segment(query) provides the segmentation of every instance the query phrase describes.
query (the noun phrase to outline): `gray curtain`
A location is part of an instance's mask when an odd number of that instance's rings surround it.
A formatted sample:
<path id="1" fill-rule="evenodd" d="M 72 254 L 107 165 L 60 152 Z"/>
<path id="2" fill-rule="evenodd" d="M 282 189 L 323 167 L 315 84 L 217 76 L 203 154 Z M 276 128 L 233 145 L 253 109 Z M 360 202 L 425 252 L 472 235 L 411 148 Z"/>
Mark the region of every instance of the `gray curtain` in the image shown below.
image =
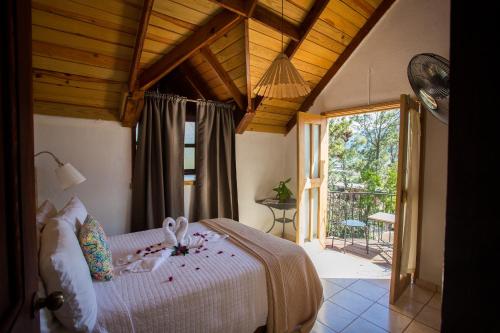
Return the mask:
<path id="1" fill-rule="evenodd" d="M 198 103 L 196 118 L 197 127 L 196 132 L 196 151 L 195 162 L 196 174 L 193 215 L 193 221 L 209 218 L 225 217 L 238 220 L 238 209 L 236 175 L 235 154 L 235 128 L 233 118 L 233 107 L 226 104 L 202 101 Z"/>
<path id="2" fill-rule="evenodd" d="M 176 217 L 184 215 L 184 172 L 183 167 L 184 145 L 184 128 L 186 112 L 186 99 L 175 96 L 149 93 L 145 97 L 145 103 L 139 127 L 139 136 L 133 172 L 132 189 L 132 223 L 131 228 L 133 232 L 148 229 L 161 227 L 163 219 L 168 216 Z"/>

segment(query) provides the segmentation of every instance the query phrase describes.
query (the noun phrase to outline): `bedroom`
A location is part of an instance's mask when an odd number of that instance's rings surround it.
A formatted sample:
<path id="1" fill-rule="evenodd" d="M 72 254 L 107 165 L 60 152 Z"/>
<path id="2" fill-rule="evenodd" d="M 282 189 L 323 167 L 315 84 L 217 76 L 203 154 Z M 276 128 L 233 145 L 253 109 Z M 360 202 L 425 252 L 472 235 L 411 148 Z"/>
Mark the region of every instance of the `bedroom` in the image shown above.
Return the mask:
<path id="1" fill-rule="evenodd" d="M 359 313 L 343 326 L 338 319 L 326 319 L 317 282 L 325 278 L 307 248 L 312 243 L 324 246 L 324 203 L 314 201 L 314 192 L 322 197 L 321 180 L 302 184 L 300 180 L 305 166 L 300 157 L 304 148 L 295 121 L 302 127 L 302 119 L 321 119 L 321 113 L 348 108 L 374 108 L 382 102 L 398 100 L 401 94 L 413 94 L 405 71 L 413 55 L 429 51 L 450 59 L 450 2 L 403 0 L 284 1 L 270 1 L 108 1 L 79 1 L 36 0 L 31 3 L 6 1 L 5 31 L 12 31 L 18 36 L 2 35 L 16 56 L 6 59 L 2 68 L 19 69 L 2 72 L 2 87 L 32 87 L 34 93 L 22 101 L 34 101 L 29 110 L 33 127 L 18 145 L 3 145 L 18 136 L 6 126 L 21 118 L 3 118 L 2 164 L 19 148 L 22 175 L 34 167 L 31 182 L 5 182 L 15 169 L 2 168 L 3 198 L 15 188 L 21 189 L 18 206 L 7 200 L 2 206 L 2 240 L 8 240 L 15 229 L 4 223 L 6 217 L 31 215 L 48 198 L 60 213 L 74 195 L 82 201 L 86 213 L 96 219 L 110 240 L 113 259 L 130 255 L 160 241 L 164 232 L 151 230 L 143 240 L 127 236 L 132 232 L 162 227 L 165 216 L 185 216 L 190 223 L 209 218 L 227 217 L 240 222 L 231 230 L 216 225 L 189 224 L 189 234 L 195 239 L 213 229 L 214 242 L 200 263 L 194 248 L 180 265 L 193 265 L 193 273 L 220 286 L 200 302 L 205 308 L 225 290 L 230 290 L 229 299 L 243 299 L 243 294 L 252 295 L 245 303 L 220 302 L 220 308 L 210 310 L 213 319 L 226 312 L 235 318 L 221 318 L 221 327 L 212 320 L 204 328 L 190 323 L 182 325 L 159 314 L 173 306 L 171 295 L 158 294 L 171 301 L 156 305 L 156 316 L 132 310 L 129 326 L 120 326 L 121 331 L 254 331 L 259 329 L 291 331 L 303 324 L 302 330 L 349 331 L 394 330 L 389 324 L 366 319 Z M 420 181 L 419 234 L 413 280 L 420 288 L 443 292 L 446 204 L 449 182 L 448 127 L 429 115 L 424 120 Z M 24 295 L 13 293 L 2 309 L 1 331 L 19 331 L 19 327 L 39 327 L 18 311 L 29 308 L 27 298 L 38 282 L 36 261 L 40 260 L 42 280 L 45 257 L 24 260 L 35 243 L 31 237 L 26 249 L 11 256 L 20 261 L 1 261 L 8 267 L 24 267 L 35 274 L 16 275 L 12 269 L 3 284 L 25 286 Z M 310 281 L 300 294 L 291 282 L 281 290 L 292 298 L 309 300 L 298 306 L 280 306 L 270 281 L 277 276 L 263 274 L 286 259 L 265 263 L 265 254 L 248 255 L 253 244 L 266 241 L 266 246 L 294 254 L 294 258 L 308 258 L 296 279 Z M 311 92 L 297 99 L 263 98 L 254 92 L 257 84 L 280 51 L 286 53 Z M 254 230 L 268 231 L 271 221 L 269 209 L 255 200 L 274 196 L 273 187 L 290 177 L 289 186 L 297 197 L 297 231 L 290 224 L 278 224 L 268 236 Z M 161 273 L 169 288 L 203 292 L 202 281 L 193 287 L 186 278 L 178 278 L 162 260 L 126 262 L 155 266 L 153 272 L 116 274 L 114 283 L 125 289 L 138 290 L 141 278 Z M 29 157 L 43 151 L 49 151 L 64 163 L 71 163 L 84 177 L 62 191 L 55 171 L 58 162 L 47 154 Z M 441 323 L 440 306 L 433 311 L 440 316 L 431 324 L 425 325 L 414 316 L 398 330 L 445 330 L 446 316 Z M 155 121 L 154 115 L 180 104 L 182 117 Z M 118 302 L 97 305 L 115 307 L 105 315 L 121 323 Z M 318 211 L 317 220 L 300 205 L 305 192 L 310 193 L 308 211 Z M 29 59 L 10 68 L 13 59 L 21 59 L 29 44 Z M 31 222 L 20 235 L 34 237 L 34 226 Z M 206 134 L 210 126 L 219 128 L 218 138 Z M 184 322 L 188 315 L 178 308 L 173 313 Z M 19 248 L 13 239 L 2 253 Z M 194 134 L 194 142 L 184 142 L 184 132 Z M 224 279 L 231 279 L 238 286 L 224 287 Z M 2 97 L 2 110 L 13 104 Z M 323 301 L 337 305 L 335 295 Z M 169 135 L 154 134 L 156 126 Z M 94 282 L 96 294 L 105 292 Z M 150 153 L 159 144 L 164 151 Z M 129 278 L 136 287 L 121 283 Z M 23 75 L 24 80 L 14 80 L 12 75 Z M 186 130 L 185 121 L 197 124 Z M 389 323 L 396 316 L 387 310 Z M 279 240 L 281 234 L 293 243 Z M 402 288 L 390 287 L 398 295 Z M 229 240 L 217 238 L 230 233 Z M 175 255 L 165 261 L 179 260 Z"/>

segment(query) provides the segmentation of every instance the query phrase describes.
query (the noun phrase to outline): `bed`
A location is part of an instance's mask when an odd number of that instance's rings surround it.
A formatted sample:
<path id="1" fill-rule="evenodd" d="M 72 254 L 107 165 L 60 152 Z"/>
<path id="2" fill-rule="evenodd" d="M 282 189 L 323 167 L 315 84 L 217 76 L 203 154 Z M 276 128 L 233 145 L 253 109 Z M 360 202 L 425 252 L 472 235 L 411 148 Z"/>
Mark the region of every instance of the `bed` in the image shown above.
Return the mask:
<path id="1" fill-rule="evenodd" d="M 42 332 L 65 332 L 61 325 L 82 331 L 91 331 L 96 333 L 145 332 L 208 332 L 308 332 L 312 327 L 322 301 L 322 287 L 314 266 L 304 250 L 293 243 L 262 232 L 230 219 L 214 219 L 188 224 L 187 235 L 219 235 L 216 242 L 206 238 L 204 245 L 191 248 L 188 254 L 167 257 L 152 271 L 138 273 L 125 271 L 121 265 L 109 266 L 115 273 L 110 281 L 100 281 L 92 280 L 76 234 L 83 235 L 78 226 L 68 222 L 82 220 L 85 216 L 90 220 L 94 220 L 86 212 L 78 199 L 73 198 L 66 207 L 76 206 L 70 210 L 65 208 L 55 217 L 46 221 L 41 234 L 40 269 L 46 293 L 62 290 L 66 299 L 61 309 L 42 317 Z M 112 259 L 117 260 L 164 241 L 165 235 L 163 228 L 109 237 L 108 242 Z M 50 314 L 55 314 L 58 320 L 50 321 Z"/>

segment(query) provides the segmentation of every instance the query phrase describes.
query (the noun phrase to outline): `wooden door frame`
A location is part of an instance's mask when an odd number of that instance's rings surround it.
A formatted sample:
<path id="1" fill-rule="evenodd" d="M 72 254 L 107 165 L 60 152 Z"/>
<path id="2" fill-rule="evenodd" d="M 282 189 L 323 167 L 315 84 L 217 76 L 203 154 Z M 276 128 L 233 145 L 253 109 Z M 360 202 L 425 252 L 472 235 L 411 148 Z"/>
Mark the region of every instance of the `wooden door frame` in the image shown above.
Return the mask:
<path id="1" fill-rule="evenodd" d="M 0 198 L 3 211 L 0 216 L 0 223 L 4 224 L 4 228 L 0 228 L 1 235 L 6 241 L 2 250 L 8 254 L 7 267 L 2 267 L 6 272 L 3 280 L 6 284 L 1 287 L 8 289 L 0 301 L 4 306 L 4 314 L 0 320 L 0 331 L 19 332 L 39 332 L 39 315 L 32 312 L 32 302 L 38 287 L 38 265 L 35 214 L 34 136 L 33 131 L 31 45 L 31 0 L 7 0 L 1 4 L 4 30 L 1 32 L 2 44 L 5 48 L 1 58 L 0 85 L 3 91 L 0 100 L 0 126 L 2 135 L 0 139 L 1 161 L 0 171 L 3 179 L 2 192 L 9 195 Z"/>
<path id="2" fill-rule="evenodd" d="M 328 132 L 326 118 L 322 115 L 299 112 L 296 114 L 297 132 L 297 200 L 296 205 L 297 209 L 296 222 L 296 244 L 302 244 L 301 236 L 300 232 L 301 228 L 300 209 L 302 202 L 302 194 L 303 190 L 309 190 L 312 188 L 318 188 L 319 193 L 318 198 L 317 227 L 317 236 L 323 248 L 325 245 L 325 229 L 327 216 L 326 212 L 327 198 L 328 156 Z M 303 146 L 304 128 L 298 124 L 303 120 L 307 122 L 308 118 L 310 124 L 316 124 L 320 126 L 320 137 L 318 151 L 319 160 L 318 161 L 318 178 L 311 179 L 307 177 L 302 173 L 303 169 L 301 165 L 305 159 Z M 313 220 L 313 212 L 311 208 L 312 204 L 312 197 L 310 194 L 309 199 L 309 221 Z M 312 172 L 313 166 L 314 150 L 310 148 L 310 169 Z M 308 238 L 313 239 L 313 229 L 310 222 L 308 230 Z M 311 129 L 310 134 L 310 143 L 314 142 L 313 132 Z M 310 180 L 310 186 L 306 188 L 307 184 L 304 182 L 306 178 Z M 322 162 L 321 157 L 326 155 L 326 160 Z"/>
<path id="3" fill-rule="evenodd" d="M 403 115 L 401 108 L 403 95 L 402 95 L 399 100 L 395 100 L 367 105 L 344 108 L 323 112 L 321 114 L 329 118 L 357 115 L 361 114 L 387 111 L 393 109 L 400 109 L 400 123 L 402 123 Z M 396 282 L 394 274 L 396 270 L 400 270 L 400 258 L 401 256 L 400 249 L 396 247 L 396 240 L 402 236 L 399 230 L 400 224 L 398 221 L 400 212 L 396 211 L 394 230 L 393 259 L 391 267 L 391 280 L 390 299 L 391 303 L 395 302 L 401 292 L 407 287 L 411 280 L 409 275 L 405 277 L 401 284 Z M 418 212 L 419 218 L 417 246 L 417 251 L 416 272 L 419 272 L 420 244 L 421 220 L 421 216 L 422 200 L 420 200 Z M 397 189 L 401 186 L 400 182 L 403 180 L 403 173 L 404 169 L 401 161 L 403 161 L 403 153 L 406 157 L 407 151 L 403 152 L 400 149 L 398 156 Z M 400 139 L 408 140 L 403 134 L 408 132 L 407 121 L 405 120 L 406 125 L 404 129 L 400 127 L 399 140 L 399 148 L 403 143 Z M 423 167 L 420 167 L 419 183 L 423 184 Z M 402 194 L 396 189 L 396 198 L 397 202 L 402 199 Z M 425 131 L 421 132 L 421 145 L 425 140 Z M 421 157 L 420 166 L 423 162 L 424 150 L 421 149 L 420 154 Z M 422 193 L 422 186 L 419 190 L 420 198 Z M 408 114 L 405 114 L 403 118 L 407 118 Z"/>

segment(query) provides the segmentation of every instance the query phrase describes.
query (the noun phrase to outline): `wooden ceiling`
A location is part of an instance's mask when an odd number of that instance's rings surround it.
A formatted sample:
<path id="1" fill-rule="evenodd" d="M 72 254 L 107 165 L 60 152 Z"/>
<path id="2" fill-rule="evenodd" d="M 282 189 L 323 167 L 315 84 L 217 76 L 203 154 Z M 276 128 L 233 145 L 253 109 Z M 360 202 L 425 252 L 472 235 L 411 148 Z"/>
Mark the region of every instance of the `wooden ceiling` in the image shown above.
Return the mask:
<path id="1" fill-rule="evenodd" d="M 395 0 L 285 0 L 283 30 L 281 27 L 281 0 L 244 1 L 240 0 L 211 1 L 207 0 L 32 0 L 33 37 L 34 112 L 42 114 L 121 121 L 125 126 L 133 126 L 139 117 L 143 102 L 143 92 L 165 77 L 182 74 L 198 97 L 223 101 L 233 100 L 238 107 L 236 118 L 239 134 L 246 130 L 279 133 L 287 133 L 294 124 L 295 112 L 308 110 L 318 95 L 370 30 Z M 290 100 L 263 99 L 252 92 L 257 82 L 281 50 L 281 29 L 284 33 L 284 51 L 313 90 L 307 97 Z"/>

